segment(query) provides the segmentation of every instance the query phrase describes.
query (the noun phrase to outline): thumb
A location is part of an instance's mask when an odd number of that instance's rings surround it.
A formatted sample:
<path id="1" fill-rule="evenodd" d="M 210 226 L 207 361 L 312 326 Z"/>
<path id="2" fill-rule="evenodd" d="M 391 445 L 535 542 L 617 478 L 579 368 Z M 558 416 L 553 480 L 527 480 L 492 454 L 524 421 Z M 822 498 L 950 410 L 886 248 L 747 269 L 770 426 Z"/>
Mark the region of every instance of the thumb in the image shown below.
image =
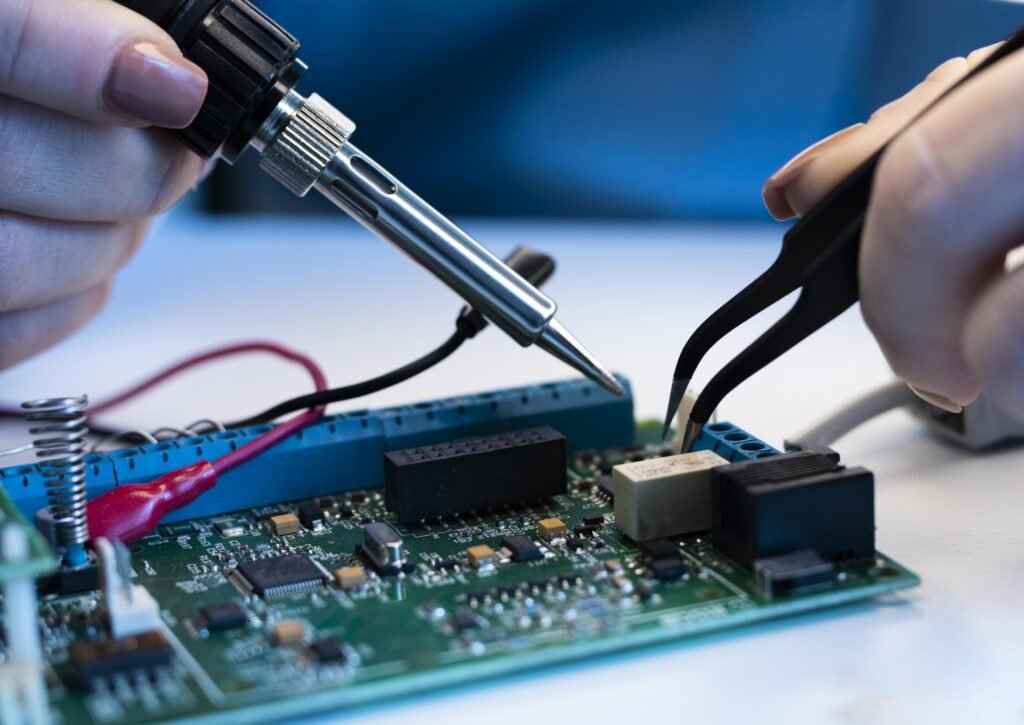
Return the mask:
<path id="1" fill-rule="evenodd" d="M 90 121 L 126 125 L 188 126 L 200 109 L 207 90 L 206 74 L 197 66 L 184 58 L 171 38 L 153 22 L 109 0 L 3 0 L 0 4 L 0 94 L 15 97 Z"/>

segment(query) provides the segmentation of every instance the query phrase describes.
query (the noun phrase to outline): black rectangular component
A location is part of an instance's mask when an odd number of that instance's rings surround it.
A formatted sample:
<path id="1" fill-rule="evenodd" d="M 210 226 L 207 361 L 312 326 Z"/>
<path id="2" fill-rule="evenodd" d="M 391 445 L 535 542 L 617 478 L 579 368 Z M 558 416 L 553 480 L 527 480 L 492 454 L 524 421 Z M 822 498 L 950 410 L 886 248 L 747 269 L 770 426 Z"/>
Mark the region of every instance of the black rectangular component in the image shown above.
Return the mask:
<path id="1" fill-rule="evenodd" d="M 539 547 L 527 536 L 523 535 L 510 535 L 502 538 L 502 547 L 508 549 L 512 554 L 512 559 L 517 562 L 535 560 L 543 558 L 543 553 Z"/>
<path id="2" fill-rule="evenodd" d="M 312 642 L 308 647 L 310 658 L 314 661 L 320 664 L 343 664 L 347 661 L 347 657 L 341 644 L 335 638 L 324 638 Z"/>
<path id="3" fill-rule="evenodd" d="M 274 597 L 298 592 L 311 591 L 321 588 L 329 578 L 324 570 L 305 554 L 289 554 L 268 559 L 262 559 L 245 562 L 230 573 L 229 578 L 247 594 L 254 593 L 264 597 Z"/>
<path id="4" fill-rule="evenodd" d="M 688 571 L 688 563 L 682 556 L 672 556 L 664 558 L 652 560 L 648 566 L 654 578 L 660 581 L 673 581 L 678 579 L 685 575 Z"/>
<path id="5" fill-rule="evenodd" d="M 639 542 L 638 546 L 645 555 L 652 559 L 657 559 L 669 557 L 676 557 L 680 556 L 679 547 L 671 540 L 664 537 L 659 539 L 653 539 L 643 542 Z"/>
<path id="6" fill-rule="evenodd" d="M 490 508 L 549 498 L 566 492 L 566 451 L 564 435 L 549 427 L 542 427 L 385 453 L 385 500 L 388 508 L 395 512 L 399 523 L 408 523 Z"/>
<path id="7" fill-rule="evenodd" d="M 750 570 L 755 560 L 806 549 L 816 552 L 826 560 L 834 561 L 874 556 L 874 475 L 865 469 L 840 465 L 834 453 L 808 451 L 732 464 L 714 469 L 712 489 L 713 521 L 712 540 L 715 548 Z"/>
<path id="8" fill-rule="evenodd" d="M 210 631 L 224 631 L 242 627 L 247 623 L 248 619 L 246 612 L 237 602 L 222 602 L 204 606 L 199 609 L 199 613 L 203 620 L 206 629 Z"/>
<path id="9" fill-rule="evenodd" d="M 297 513 L 301 524 L 306 528 L 311 530 L 323 527 L 324 522 L 321 508 L 314 503 L 308 502 L 300 505 Z"/>
<path id="10" fill-rule="evenodd" d="M 568 549 L 572 551 L 579 551 L 586 548 L 586 540 L 580 538 L 570 537 L 566 539 L 565 544 Z"/>
<path id="11" fill-rule="evenodd" d="M 461 607 L 455 611 L 450 621 L 453 628 L 457 631 L 463 631 L 476 628 L 480 626 L 479 620 L 473 611 L 465 607 Z"/>
<path id="12" fill-rule="evenodd" d="M 38 588 L 42 594 L 55 593 L 62 595 L 72 595 L 99 589 L 100 585 L 99 567 L 96 561 L 91 560 L 84 565 L 72 568 L 62 567 L 52 574 L 40 578 Z"/>
<path id="13" fill-rule="evenodd" d="M 595 515 L 593 516 L 585 516 L 583 519 L 583 524 L 588 526 L 592 526 L 596 527 L 605 524 L 605 517 L 602 515 Z"/>
<path id="14" fill-rule="evenodd" d="M 677 544 L 668 538 L 660 538 L 638 543 L 638 547 L 646 555 L 648 568 L 654 578 L 660 581 L 672 581 L 680 578 L 688 573 L 688 562 L 682 554 Z"/>
<path id="15" fill-rule="evenodd" d="M 754 561 L 755 582 L 758 588 L 765 597 L 772 598 L 781 594 L 806 592 L 828 587 L 832 582 L 835 565 L 831 562 L 827 561 L 814 551 L 803 550 Z"/>
<path id="16" fill-rule="evenodd" d="M 171 663 L 174 651 L 161 633 L 153 631 L 133 636 L 96 642 L 83 640 L 72 642 L 69 647 L 70 659 L 75 668 L 81 685 L 88 686 L 97 681 L 119 675 L 129 675 L 142 674 L 150 677 L 155 671 L 168 667 Z"/>

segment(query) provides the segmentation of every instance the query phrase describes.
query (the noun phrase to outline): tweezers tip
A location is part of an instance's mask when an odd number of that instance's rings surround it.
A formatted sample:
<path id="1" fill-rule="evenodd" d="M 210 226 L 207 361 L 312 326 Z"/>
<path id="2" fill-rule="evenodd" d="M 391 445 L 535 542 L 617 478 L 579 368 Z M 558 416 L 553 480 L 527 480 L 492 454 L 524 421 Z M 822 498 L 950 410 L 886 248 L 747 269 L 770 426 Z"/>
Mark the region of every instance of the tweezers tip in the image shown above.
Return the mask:
<path id="1" fill-rule="evenodd" d="M 668 404 L 662 432 L 662 440 L 664 441 L 668 436 L 670 432 L 672 423 L 689 386 L 689 380 L 674 379 L 671 386 Z"/>
<path id="2" fill-rule="evenodd" d="M 695 444 L 701 435 L 705 424 L 697 422 L 690 418 L 687 422 L 684 429 L 682 443 L 680 453 L 688 453 L 692 451 Z"/>

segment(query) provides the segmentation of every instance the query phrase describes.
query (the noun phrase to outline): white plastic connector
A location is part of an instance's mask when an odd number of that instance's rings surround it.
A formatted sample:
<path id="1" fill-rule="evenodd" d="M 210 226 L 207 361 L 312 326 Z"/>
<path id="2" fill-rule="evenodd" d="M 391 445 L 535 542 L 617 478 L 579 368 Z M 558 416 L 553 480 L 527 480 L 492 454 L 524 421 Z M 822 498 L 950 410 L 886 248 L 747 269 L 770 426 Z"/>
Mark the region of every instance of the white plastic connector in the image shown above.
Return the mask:
<path id="1" fill-rule="evenodd" d="M 130 573 L 129 554 L 121 543 L 114 544 L 104 538 L 99 538 L 94 541 L 94 547 L 99 559 L 104 602 L 108 618 L 111 635 L 117 639 L 158 629 L 161 623 L 159 605 L 144 586 L 130 584 Z"/>

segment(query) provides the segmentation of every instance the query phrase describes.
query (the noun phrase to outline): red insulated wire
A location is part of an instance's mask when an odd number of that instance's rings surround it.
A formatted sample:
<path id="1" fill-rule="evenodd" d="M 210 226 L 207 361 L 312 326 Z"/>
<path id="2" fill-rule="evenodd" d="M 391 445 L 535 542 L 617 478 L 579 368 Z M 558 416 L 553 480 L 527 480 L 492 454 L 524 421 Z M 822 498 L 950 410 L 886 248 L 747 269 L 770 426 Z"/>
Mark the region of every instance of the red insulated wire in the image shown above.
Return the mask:
<path id="1" fill-rule="evenodd" d="M 325 405 L 308 410 L 280 424 L 248 443 L 212 462 L 215 472 L 220 475 L 252 459 L 300 430 L 317 421 L 323 413 Z M 320 387 L 318 391 L 326 388 Z"/>
<path id="2" fill-rule="evenodd" d="M 228 454 L 212 462 L 215 472 L 220 475 L 248 461 L 319 419 L 325 410 L 325 405 L 308 410 L 281 424 Z M 311 374 L 316 392 L 327 390 L 327 381 L 321 369 L 311 358 L 273 343 L 263 342 L 251 342 L 214 350 L 172 367 L 143 384 L 154 385 L 164 378 L 195 364 L 227 355 L 237 354 L 242 352 L 267 351 L 301 364 Z M 126 395 L 130 396 L 142 391 L 146 388 L 138 385 L 105 403 L 106 407 L 116 403 Z"/>
<path id="3" fill-rule="evenodd" d="M 317 391 L 326 389 L 326 380 L 318 365 L 308 356 L 273 342 L 261 341 L 250 341 L 217 347 L 188 357 L 156 373 L 123 391 L 109 398 L 90 405 L 89 412 L 93 414 L 105 411 L 120 405 L 155 387 L 169 379 L 185 371 L 216 359 L 255 352 L 266 352 L 297 363 L 306 369 L 312 378 Z M 13 406 L 0 406 L 0 416 L 21 417 L 25 411 Z"/>
<path id="4" fill-rule="evenodd" d="M 205 461 L 167 473 L 148 483 L 120 486 L 90 501 L 88 505 L 89 528 L 93 538 L 101 536 L 128 542 L 138 539 L 154 529 L 165 515 L 186 505 L 214 486 L 219 476 L 252 459 L 320 418 L 324 410 L 324 405 L 306 411 L 275 427 L 246 444 L 210 463 Z M 236 354 L 259 351 L 270 352 L 297 362 L 305 367 L 313 379 L 317 392 L 327 389 L 326 378 L 315 362 L 306 356 L 273 343 L 251 342 L 218 348 L 189 358 L 172 366 L 97 406 L 101 409 L 108 409 L 133 397 L 186 369 L 210 360 Z"/>

